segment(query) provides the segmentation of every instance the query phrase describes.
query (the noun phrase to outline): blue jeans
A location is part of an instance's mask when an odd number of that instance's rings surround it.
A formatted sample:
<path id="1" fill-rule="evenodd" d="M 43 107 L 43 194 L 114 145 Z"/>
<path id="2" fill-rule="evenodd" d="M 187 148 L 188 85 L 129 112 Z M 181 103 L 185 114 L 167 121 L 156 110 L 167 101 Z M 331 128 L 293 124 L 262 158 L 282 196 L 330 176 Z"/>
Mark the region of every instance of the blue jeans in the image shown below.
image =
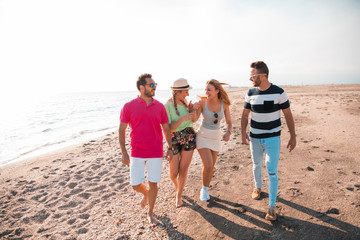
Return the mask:
<path id="1" fill-rule="evenodd" d="M 253 164 L 253 172 L 255 183 L 255 188 L 262 188 L 262 172 L 263 156 L 265 152 L 265 160 L 266 166 L 269 182 L 269 206 L 275 207 L 275 202 L 277 197 L 278 187 L 278 166 L 280 151 L 280 136 L 275 137 L 267 138 L 260 139 L 256 138 L 250 138 L 250 147 Z"/>

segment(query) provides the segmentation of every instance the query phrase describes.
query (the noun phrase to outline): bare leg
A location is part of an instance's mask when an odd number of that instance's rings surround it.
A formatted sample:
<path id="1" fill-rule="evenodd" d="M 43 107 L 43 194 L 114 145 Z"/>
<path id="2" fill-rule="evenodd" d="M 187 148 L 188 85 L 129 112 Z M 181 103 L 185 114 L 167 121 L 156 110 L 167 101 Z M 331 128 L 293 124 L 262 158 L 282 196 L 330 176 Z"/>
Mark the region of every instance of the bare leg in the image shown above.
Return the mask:
<path id="1" fill-rule="evenodd" d="M 154 216 L 153 211 L 155 204 L 158 191 L 158 188 L 157 183 L 149 182 L 148 199 L 149 206 L 148 211 L 148 216 L 147 216 L 149 223 L 153 226 L 155 226 L 159 224 L 159 222 Z"/>
<path id="2" fill-rule="evenodd" d="M 202 180 L 203 186 L 208 187 L 209 187 L 213 174 L 213 172 L 216 161 L 217 156 L 219 152 L 216 152 L 206 148 L 202 148 L 204 149 L 198 149 L 203 165 L 202 174 Z"/>
<path id="3" fill-rule="evenodd" d="M 213 172 L 215 167 L 215 166 L 218 154 L 220 153 L 216 151 L 212 151 L 211 149 L 212 160 L 213 160 L 212 164 Z M 213 175 L 213 174 L 212 172 L 211 179 Z"/>
<path id="4" fill-rule="evenodd" d="M 182 151 L 181 154 L 181 159 L 179 165 L 178 181 L 178 185 L 176 201 L 176 205 L 177 207 L 181 207 L 183 205 L 182 196 L 184 188 L 186 184 L 188 170 L 192 159 L 193 151 Z"/>
<path id="5" fill-rule="evenodd" d="M 140 206 L 143 210 L 145 208 L 148 203 L 148 189 L 147 191 L 146 187 L 142 182 L 141 184 L 134 186 L 132 186 L 134 190 L 138 192 L 143 194 L 143 198 L 141 202 L 140 201 Z"/>
<path id="6" fill-rule="evenodd" d="M 176 154 L 178 155 L 173 155 L 172 159 L 170 160 L 169 167 L 169 174 L 170 178 L 174 184 L 176 190 L 177 192 L 178 186 L 178 176 L 179 170 L 180 154 Z"/>

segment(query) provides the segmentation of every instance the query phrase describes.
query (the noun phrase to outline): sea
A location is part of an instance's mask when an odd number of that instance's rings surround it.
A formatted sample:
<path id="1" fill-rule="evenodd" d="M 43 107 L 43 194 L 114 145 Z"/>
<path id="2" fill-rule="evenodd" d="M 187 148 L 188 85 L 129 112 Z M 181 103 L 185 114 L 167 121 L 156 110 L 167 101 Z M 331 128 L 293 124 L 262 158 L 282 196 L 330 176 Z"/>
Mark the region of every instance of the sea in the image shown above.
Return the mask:
<path id="1" fill-rule="evenodd" d="M 122 92 L 94 92 L 72 93 L 59 93 L 51 95 L 39 96 L 35 96 L 26 99 L 20 104 L 16 104 L 12 106 L 11 102 L 6 104 L 7 108 L 2 108 L 2 116 L 0 122 L 0 166 L 31 157 L 37 156 L 43 154 L 76 144 L 100 137 L 117 130 L 119 123 L 119 118 L 122 107 L 125 103 L 137 97 L 139 91 L 126 91 Z M 157 90 L 154 98 L 161 102 L 164 103 L 171 97 L 171 90 Z M 197 101 L 197 96 L 204 93 L 204 89 L 190 89 L 188 100 Z"/>

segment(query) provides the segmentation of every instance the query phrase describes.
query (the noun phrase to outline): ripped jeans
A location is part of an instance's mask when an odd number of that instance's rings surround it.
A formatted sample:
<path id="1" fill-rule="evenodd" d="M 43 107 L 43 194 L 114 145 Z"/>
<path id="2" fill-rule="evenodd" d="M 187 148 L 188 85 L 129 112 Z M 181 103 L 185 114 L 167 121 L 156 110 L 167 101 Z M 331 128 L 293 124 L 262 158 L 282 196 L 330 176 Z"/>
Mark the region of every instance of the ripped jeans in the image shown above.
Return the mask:
<path id="1" fill-rule="evenodd" d="M 250 148 L 253 164 L 253 172 L 255 183 L 255 188 L 262 188 L 262 171 L 263 157 L 265 152 L 265 160 L 266 166 L 269 182 L 269 206 L 275 207 L 276 197 L 277 199 L 278 185 L 278 166 L 280 151 L 280 136 L 275 137 L 261 139 L 257 138 L 250 138 Z"/>

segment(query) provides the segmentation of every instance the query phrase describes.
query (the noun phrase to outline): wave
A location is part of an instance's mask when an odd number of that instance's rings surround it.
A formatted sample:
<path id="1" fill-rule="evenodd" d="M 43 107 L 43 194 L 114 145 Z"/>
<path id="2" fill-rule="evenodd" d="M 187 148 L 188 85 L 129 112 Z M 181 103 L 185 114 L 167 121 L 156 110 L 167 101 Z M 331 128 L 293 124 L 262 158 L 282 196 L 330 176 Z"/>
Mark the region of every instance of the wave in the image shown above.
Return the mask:
<path id="1" fill-rule="evenodd" d="M 51 128 L 47 128 L 42 131 L 44 133 L 52 131 L 52 129 Z"/>
<path id="2" fill-rule="evenodd" d="M 112 127 L 105 127 L 94 130 L 83 130 L 69 136 L 62 140 L 58 140 L 49 142 L 35 146 L 29 150 L 27 150 L 15 156 L 9 158 L 4 161 L 6 159 L 0 160 L 0 166 L 12 162 L 24 159 L 31 157 L 38 156 L 42 154 L 49 153 L 49 152 L 61 149 L 61 148 L 88 141 L 94 138 L 97 138 L 107 134 L 107 133 L 116 129 L 116 126 Z"/>

